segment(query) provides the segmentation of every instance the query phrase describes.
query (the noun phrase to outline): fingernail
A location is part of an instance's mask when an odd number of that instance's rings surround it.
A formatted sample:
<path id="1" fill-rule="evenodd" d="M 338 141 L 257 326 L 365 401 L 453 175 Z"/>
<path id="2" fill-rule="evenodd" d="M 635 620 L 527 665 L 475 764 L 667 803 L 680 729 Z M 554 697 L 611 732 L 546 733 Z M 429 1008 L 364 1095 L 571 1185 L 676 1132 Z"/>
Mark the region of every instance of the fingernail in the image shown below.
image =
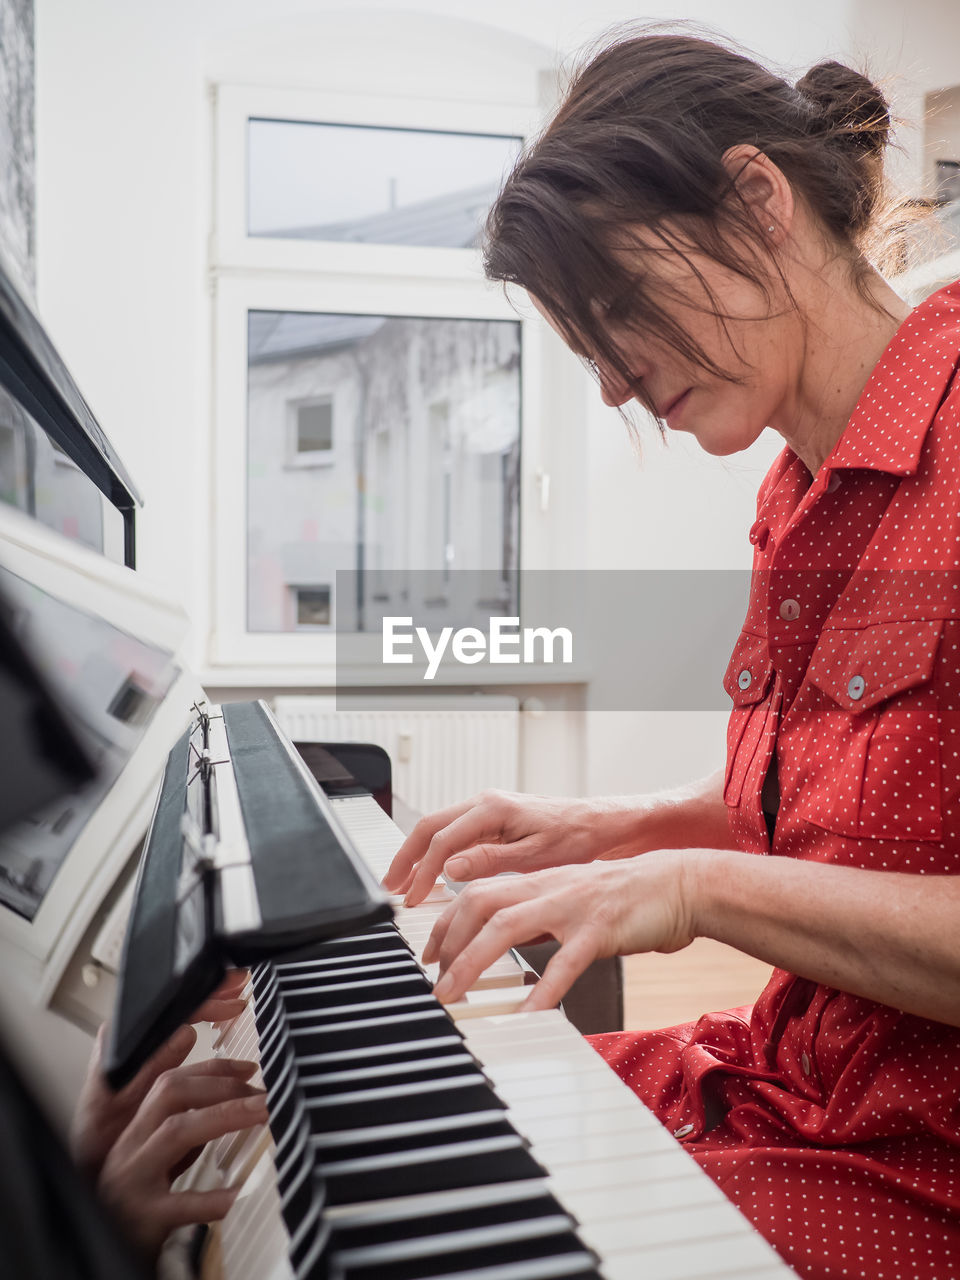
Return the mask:
<path id="1" fill-rule="evenodd" d="M 452 983 L 448 976 L 444 974 L 434 987 L 433 992 L 434 995 L 441 1003 L 452 988 Z"/>
<path id="2" fill-rule="evenodd" d="M 256 1068 L 257 1064 L 251 1061 L 239 1060 L 224 1060 L 224 1065 L 226 1065 L 228 1070 L 240 1076 L 246 1076 L 252 1073 Z"/>
<path id="3" fill-rule="evenodd" d="M 258 1093 L 242 1100 L 244 1109 L 250 1112 L 257 1113 L 261 1113 L 265 1111 L 267 1106 L 266 1095 L 262 1093 Z"/>
<path id="4" fill-rule="evenodd" d="M 467 859 L 456 857 L 449 859 L 443 868 L 447 875 L 454 879 L 459 879 L 469 872 L 469 863 Z"/>

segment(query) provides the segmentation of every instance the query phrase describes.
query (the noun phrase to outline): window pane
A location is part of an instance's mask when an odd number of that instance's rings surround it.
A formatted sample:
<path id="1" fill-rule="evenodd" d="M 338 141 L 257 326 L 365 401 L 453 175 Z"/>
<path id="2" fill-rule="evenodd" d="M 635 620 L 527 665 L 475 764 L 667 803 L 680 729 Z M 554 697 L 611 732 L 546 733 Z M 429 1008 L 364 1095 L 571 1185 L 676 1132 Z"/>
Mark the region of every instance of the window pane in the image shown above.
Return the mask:
<path id="1" fill-rule="evenodd" d="M 298 626 L 329 626 L 331 622 L 331 592 L 329 587 L 320 588 L 295 588 Z"/>
<path id="2" fill-rule="evenodd" d="M 90 479 L 51 439 L 30 413 L 0 384 L 0 500 L 23 511 L 67 538 L 81 543 L 121 563 L 123 559 L 123 516 Z"/>
<path id="3" fill-rule="evenodd" d="M 332 448 L 332 401 L 326 400 L 312 403 L 297 405 L 297 453 L 328 451 Z"/>
<path id="4" fill-rule="evenodd" d="M 504 613 L 515 612 L 518 557 L 520 422 L 520 326 L 518 322 L 250 311 L 248 326 L 247 626 L 251 632 L 293 631 L 301 627 L 332 625 L 330 592 L 338 569 L 357 573 L 357 599 L 343 603 L 358 629 L 380 625 L 374 606 L 410 604 L 405 577 L 419 570 L 492 570 Z M 327 450 L 325 465 L 299 465 L 290 456 L 290 421 L 295 428 L 295 453 L 303 440 L 306 454 Z M 306 416 L 302 436 L 300 412 L 310 406 L 326 411 L 315 419 Z"/>
<path id="5" fill-rule="evenodd" d="M 521 139 L 511 137 L 250 119 L 248 137 L 248 233 L 253 236 L 443 247 L 476 246 L 485 216 L 503 180 L 519 153 Z"/>

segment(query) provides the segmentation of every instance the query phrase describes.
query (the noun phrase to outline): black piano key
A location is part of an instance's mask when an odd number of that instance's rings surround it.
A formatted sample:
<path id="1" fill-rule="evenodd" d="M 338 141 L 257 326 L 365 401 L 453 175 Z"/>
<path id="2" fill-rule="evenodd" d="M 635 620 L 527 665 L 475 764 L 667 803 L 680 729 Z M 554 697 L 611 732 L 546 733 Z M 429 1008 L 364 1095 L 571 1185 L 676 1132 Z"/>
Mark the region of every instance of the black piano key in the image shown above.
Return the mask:
<path id="1" fill-rule="evenodd" d="M 547 1176 L 544 1169 L 536 1161 L 519 1135 L 510 1134 L 343 1161 L 318 1161 L 318 1172 L 323 1176 L 329 1204 L 351 1204 L 397 1196 L 423 1194 L 444 1190 Z"/>
<path id="2" fill-rule="evenodd" d="M 340 1050 L 317 1054 L 297 1054 L 296 1059 L 298 1069 L 305 1074 L 329 1068 L 345 1069 L 375 1063 L 381 1064 L 408 1063 L 426 1056 L 461 1054 L 464 1050 L 464 1043 L 460 1032 L 451 1028 L 451 1034 L 439 1035 L 423 1040 L 415 1040 L 402 1044 L 390 1043 Z"/>
<path id="3" fill-rule="evenodd" d="M 351 957 L 333 964 L 311 965 L 295 972 L 285 972 L 277 975 L 281 991 L 293 990 L 302 985 L 316 985 L 398 974 L 422 975 L 422 971 L 413 956 L 405 953 L 384 953 L 382 957 L 366 959 Z"/>
<path id="4" fill-rule="evenodd" d="M 349 1020 L 368 1019 L 375 1016 L 388 1016 L 394 1013 L 414 1012 L 418 1009 L 437 1009 L 437 1002 L 428 987 L 427 991 L 404 997 L 378 997 L 333 1007 L 291 1011 L 286 1015 L 292 1030 L 301 1025 L 322 1029 L 329 1021 L 342 1022 Z"/>
<path id="5" fill-rule="evenodd" d="M 356 1221 L 346 1218 L 332 1221 L 333 1246 L 337 1251 L 484 1227 L 563 1214 L 565 1210 L 557 1199 L 534 1184 L 530 1186 L 528 1194 L 494 1202 L 454 1207 L 442 1212 L 402 1214 L 402 1202 L 390 1213 L 357 1215 Z"/>
<path id="6" fill-rule="evenodd" d="M 309 1123 L 312 1133 L 389 1123 L 400 1120 L 409 1121 L 505 1108 L 485 1077 L 477 1071 L 470 1075 L 449 1077 L 406 1085 L 389 1086 L 352 1092 L 308 1098 L 306 1104 Z"/>
<path id="7" fill-rule="evenodd" d="M 347 957 L 387 951 L 400 951 L 405 950 L 410 954 L 410 949 L 391 925 L 382 931 L 336 939 L 317 948 L 316 957 L 322 959 L 336 957 Z M 282 962 L 276 966 L 282 973 L 286 967 Z"/>
<path id="8" fill-rule="evenodd" d="M 276 965 L 277 979 L 282 983 L 295 980 L 300 975 L 319 975 L 337 972 L 349 967 L 368 968 L 392 964 L 417 964 L 408 944 L 398 938 L 392 948 L 380 948 L 370 951 L 353 951 L 341 956 L 334 955 L 319 957 L 306 961 L 280 963 Z"/>
<path id="9" fill-rule="evenodd" d="M 470 1074 L 477 1070 L 477 1062 L 469 1053 L 461 1052 L 457 1054 L 418 1058 L 407 1063 L 371 1064 L 346 1070 L 328 1071 L 321 1074 L 310 1074 L 300 1065 L 300 1084 L 306 1096 L 317 1096 L 321 1094 L 341 1092 L 387 1083 L 396 1084 L 415 1083 L 446 1075 Z"/>
<path id="10" fill-rule="evenodd" d="M 528 1222 L 518 1222 L 381 1245 L 361 1247 L 339 1255 L 338 1262 L 347 1277 L 375 1277 L 379 1280 L 419 1280 L 449 1272 L 452 1266 L 465 1270 L 511 1262 L 560 1257 L 585 1253 L 582 1243 L 571 1229 L 570 1218 L 560 1213 Z"/>
<path id="11" fill-rule="evenodd" d="M 468 1270 L 445 1271 L 441 1274 L 431 1271 L 416 1272 L 415 1280 L 605 1280 L 596 1269 L 596 1259 L 592 1253 L 582 1249 L 576 1253 L 569 1253 L 495 1265 L 470 1266 Z M 368 1272 L 350 1271 L 337 1267 L 328 1271 L 327 1280 L 374 1280 Z"/>
<path id="12" fill-rule="evenodd" d="M 310 1136 L 314 1151 L 318 1158 L 326 1161 L 352 1159 L 420 1148 L 446 1145 L 460 1141 L 513 1135 L 515 1131 L 502 1112 L 491 1111 L 443 1117 L 432 1120 L 403 1122 L 396 1124 L 340 1130 Z"/>
<path id="13" fill-rule="evenodd" d="M 445 1010 L 438 1004 L 415 1012 L 385 1017 L 371 1017 L 364 1020 L 329 1023 L 320 1028 L 291 1026 L 291 1031 L 298 1059 L 303 1055 L 329 1052 L 340 1049 L 354 1049 L 371 1045 L 395 1044 L 404 1040 L 420 1040 L 428 1037 L 449 1035 L 454 1025 Z"/>
<path id="14" fill-rule="evenodd" d="M 291 1017 L 301 1014 L 313 1016 L 320 1012 L 331 1012 L 338 1006 L 353 1006 L 385 999 L 400 999 L 416 996 L 432 995 L 432 986 L 422 974 L 411 975 L 392 975 L 361 981 L 350 981 L 286 989 L 283 993 L 284 1003 Z"/>

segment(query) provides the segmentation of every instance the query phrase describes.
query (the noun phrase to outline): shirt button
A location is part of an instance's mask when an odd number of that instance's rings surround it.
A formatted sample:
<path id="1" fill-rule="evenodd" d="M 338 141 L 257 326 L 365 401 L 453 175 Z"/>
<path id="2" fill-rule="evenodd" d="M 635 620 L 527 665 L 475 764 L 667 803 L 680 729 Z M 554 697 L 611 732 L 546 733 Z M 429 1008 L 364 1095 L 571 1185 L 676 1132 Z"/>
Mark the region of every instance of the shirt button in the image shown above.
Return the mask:
<path id="1" fill-rule="evenodd" d="M 862 697 L 865 690 L 865 682 L 862 676 L 859 675 L 852 678 L 848 684 L 847 691 L 850 698 L 854 700 L 858 700 Z"/>
<path id="2" fill-rule="evenodd" d="M 801 1058 L 801 1064 L 804 1074 L 808 1076 L 811 1074 L 811 1061 L 807 1053 L 803 1051 Z"/>
<path id="3" fill-rule="evenodd" d="M 841 479 L 839 472 L 833 470 L 826 485 L 826 492 L 831 493 L 835 492 L 840 487 Z"/>
<path id="4" fill-rule="evenodd" d="M 738 685 L 741 690 L 745 690 L 749 689 L 752 683 L 752 674 L 748 669 L 744 669 L 739 673 L 738 680 Z"/>
<path id="5" fill-rule="evenodd" d="M 786 599 L 781 604 L 779 610 L 780 615 L 784 620 L 791 621 L 796 620 L 800 612 L 800 604 L 796 600 L 790 599 Z"/>
<path id="6" fill-rule="evenodd" d="M 687 1136 L 694 1131 L 694 1124 L 687 1124 L 683 1125 L 673 1131 L 673 1136 L 679 1139 Z"/>

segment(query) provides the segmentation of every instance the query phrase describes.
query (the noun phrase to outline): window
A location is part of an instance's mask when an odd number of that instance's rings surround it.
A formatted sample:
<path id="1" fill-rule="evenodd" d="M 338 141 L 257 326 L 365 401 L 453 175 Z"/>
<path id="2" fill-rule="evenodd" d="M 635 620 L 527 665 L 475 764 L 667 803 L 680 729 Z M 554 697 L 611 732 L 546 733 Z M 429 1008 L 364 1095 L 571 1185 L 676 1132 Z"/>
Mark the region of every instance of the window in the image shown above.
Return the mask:
<path id="1" fill-rule="evenodd" d="M 251 118 L 248 136 L 248 231 L 251 236 L 322 241 L 466 248 L 478 244 L 482 223 L 504 175 L 518 154 L 520 138 L 514 137 Z"/>
<path id="2" fill-rule="evenodd" d="M 329 627 L 332 621 L 331 606 L 331 590 L 329 586 L 317 586 L 313 587 L 294 587 L 297 627 Z"/>
<path id="3" fill-rule="evenodd" d="M 290 422 L 290 447 L 288 451 L 288 461 L 293 465 L 305 466 L 329 464 L 333 462 L 334 400 L 332 394 L 309 400 L 288 402 Z M 252 325 L 255 313 L 250 317 Z"/>
<path id="4" fill-rule="evenodd" d="M 481 222 L 536 113 L 502 105 L 385 101 L 224 87 L 217 93 L 216 386 L 215 622 L 211 666 L 249 665 L 261 681 L 293 663 L 319 683 L 332 679 L 336 575 L 344 569 L 357 577 L 343 606 L 357 632 L 386 605 L 410 606 L 406 576 L 424 570 L 484 569 L 494 574 L 487 594 L 503 612 L 515 611 L 525 507 L 521 500 L 525 466 L 530 477 L 543 468 L 535 423 L 542 384 L 542 328 L 538 317 L 520 316 L 501 288 L 482 280 L 477 245 Z"/>

